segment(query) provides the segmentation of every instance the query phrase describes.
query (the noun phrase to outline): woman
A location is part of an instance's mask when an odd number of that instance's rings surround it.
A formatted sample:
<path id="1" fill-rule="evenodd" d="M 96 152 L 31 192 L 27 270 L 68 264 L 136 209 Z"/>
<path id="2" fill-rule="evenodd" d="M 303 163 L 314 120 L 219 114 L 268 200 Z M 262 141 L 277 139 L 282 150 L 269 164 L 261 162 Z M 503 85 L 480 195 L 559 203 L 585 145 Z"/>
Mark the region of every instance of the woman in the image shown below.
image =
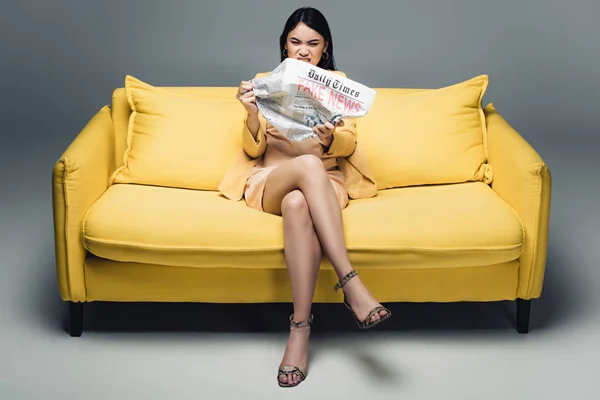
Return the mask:
<path id="1" fill-rule="evenodd" d="M 290 317 L 290 335 L 278 374 L 278 385 L 288 387 L 295 386 L 305 379 L 308 363 L 308 342 L 312 321 L 311 306 L 323 249 L 327 255 L 340 279 L 334 290 L 342 288 L 344 293 L 344 303 L 351 310 L 361 329 L 369 328 L 392 316 L 391 312 L 376 301 L 363 284 L 349 262 L 342 226 L 341 210 L 347 206 L 349 195 L 353 198 L 372 197 L 376 192 L 376 185 L 370 174 L 366 160 L 357 146 L 354 120 L 342 120 L 336 127 L 328 123 L 313 128 L 317 136 L 301 142 L 291 142 L 281 134 L 259 114 L 251 82 L 243 81 L 239 86 L 237 97 L 247 111 L 243 136 L 244 151 L 226 177 L 220 185 L 221 192 L 230 198 L 239 200 L 243 195 L 249 207 L 283 217 L 285 259 L 291 282 L 293 299 L 293 313 Z M 335 72 L 332 37 L 326 19 L 317 9 L 304 7 L 297 10 L 289 17 L 280 38 L 281 62 L 289 56 Z"/>

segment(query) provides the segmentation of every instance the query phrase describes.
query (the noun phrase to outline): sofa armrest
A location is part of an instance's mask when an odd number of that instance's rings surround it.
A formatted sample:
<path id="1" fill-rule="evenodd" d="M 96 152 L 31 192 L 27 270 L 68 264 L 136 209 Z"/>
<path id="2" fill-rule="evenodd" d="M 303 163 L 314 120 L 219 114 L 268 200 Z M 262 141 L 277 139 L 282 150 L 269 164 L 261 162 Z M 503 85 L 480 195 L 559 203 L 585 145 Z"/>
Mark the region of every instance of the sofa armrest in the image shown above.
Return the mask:
<path id="1" fill-rule="evenodd" d="M 525 239 L 523 252 L 520 258 L 519 280 L 516 297 L 524 299 L 538 298 L 541 294 L 545 270 L 548 240 L 549 223 L 552 180 L 550 171 L 541 157 L 523 137 L 498 113 L 492 103 L 484 108 L 486 117 L 488 133 L 487 143 L 489 159 L 489 163 L 492 167 L 493 175 L 492 189 L 503 199 L 512 206 L 522 221 L 525 231 Z"/>
<path id="2" fill-rule="evenodd" d="M 53 167 L 52 178 L 53 211 L 54 225 L 56 269 L 60 297 L 66 301 L 80 302 L 86 300 L 86 293 L 83 268 L 86 254 L 81 235 L 83 219 L 90 206 L 106 191 L 111 173 L 114 166 L 114 130 L 109 106 L 104 106 L 86 125 L 69 146 Z"/>

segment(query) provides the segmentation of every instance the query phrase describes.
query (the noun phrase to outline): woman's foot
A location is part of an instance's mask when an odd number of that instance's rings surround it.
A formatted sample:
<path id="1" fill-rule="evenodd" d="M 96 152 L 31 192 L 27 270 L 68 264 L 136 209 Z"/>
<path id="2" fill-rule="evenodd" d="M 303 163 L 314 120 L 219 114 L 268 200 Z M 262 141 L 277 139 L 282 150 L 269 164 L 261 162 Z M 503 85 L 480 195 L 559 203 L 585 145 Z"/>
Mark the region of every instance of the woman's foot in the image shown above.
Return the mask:
<path id="1" fill-rule="evenodd" d="M 290 334 L 283 358 L 279 368 L 280 371 L 278 377 L 279 384 L 285 386 L 296 386 L 304 379 L 307 372 L 310 329 L 310 324 L 312 324 L 312 315 L 307 319 L 297 324 L 298 320 L 293 320 L 297 323 L 292 322 L 290 326 Z"/>
<path id="2" fill-rule="evenodd" d="M 368 317 L 372 310 L 382 306 L 371 294 L 364 284 L 363 284 L 358 275 L 355 275 L 343 285 L 343 290 L 346 296 L 346 300 L 359 321 L 364 322 Z M 370 322 L 374 323 L 383 318 L 388 316 L 388 311 L 382 309 L 377 312 L 373 313 L 370 318 Z"/>

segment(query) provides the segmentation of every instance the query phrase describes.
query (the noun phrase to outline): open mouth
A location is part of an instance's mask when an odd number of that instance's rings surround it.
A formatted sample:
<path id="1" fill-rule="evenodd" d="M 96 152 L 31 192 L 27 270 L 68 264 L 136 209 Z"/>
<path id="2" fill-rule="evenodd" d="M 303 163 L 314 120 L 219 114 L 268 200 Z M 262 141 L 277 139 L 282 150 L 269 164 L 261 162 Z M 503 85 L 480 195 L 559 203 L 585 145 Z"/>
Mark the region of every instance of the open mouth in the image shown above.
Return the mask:
<path id="1" fill-rule="evenodd" d="M 297 59 L 301 61 L 310 62 L 310 58 L 306 57 L 298 57 Z"/>

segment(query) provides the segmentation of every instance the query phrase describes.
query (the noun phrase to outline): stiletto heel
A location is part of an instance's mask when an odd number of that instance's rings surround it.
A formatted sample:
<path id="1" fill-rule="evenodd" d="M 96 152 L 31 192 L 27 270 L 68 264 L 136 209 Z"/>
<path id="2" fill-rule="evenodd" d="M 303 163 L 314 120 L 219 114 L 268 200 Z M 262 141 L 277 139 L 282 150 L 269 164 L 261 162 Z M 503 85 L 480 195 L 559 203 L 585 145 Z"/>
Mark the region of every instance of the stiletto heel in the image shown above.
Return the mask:
<path id="1" fill-rule="evenodd" d="M 378 306 L 372 309 L 367 316 L 364 321 L 360 321 L 351 307 L 347 301 L 345 291 L 344 293 L 344 304 L 351 312 L 360 329 L 365 330 L 373 327 L 379 324 L 387 319 L 391 316 L 391 311 L 385 307 L 381 306 Z M 357 271 L 353 270 L 352 271 L 340 279 L 334 287 L 334 289 L 336 292 L 344 286 L 348 281 L 357 275 Z M 371 319 L 375 313 L 379 315 L 379 319 L 371 322 Z M 388 314 L 382 316 L 378 314 L 383 311 L 384 311 Z"/>
<path id="2" fill-rule="evenodd" d="M 279 367 L 277 378 L 278 383 L 280 387 L 294 387 L 296 386 L 305 380 L 307 373 L 299 367 L 287 365 L 283 365 Z M 293 321 L 293 314 L 289 316 L 290 322 L 290 330 L 296 328 L 309 328 L 309 332 L 313 322 L 313 315 L 311 314 L 307 320 L 303 321 Z M 291 382 L 284 383 L 280 381 L 280 375 L 285 375 L 289 381 L 289 375 L 296 375 L 300 377 L 299 381 L 295 383 L 289 383 Z"/>

